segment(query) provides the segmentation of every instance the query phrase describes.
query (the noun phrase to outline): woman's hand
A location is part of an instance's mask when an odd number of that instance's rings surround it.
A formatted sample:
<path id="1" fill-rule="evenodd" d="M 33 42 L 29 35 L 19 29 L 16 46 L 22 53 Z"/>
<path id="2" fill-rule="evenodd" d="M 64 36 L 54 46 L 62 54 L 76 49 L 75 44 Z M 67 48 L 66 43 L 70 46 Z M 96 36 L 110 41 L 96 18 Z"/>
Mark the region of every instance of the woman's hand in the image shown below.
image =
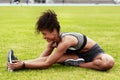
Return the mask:
<path id="1" fill-rule="evenodd" d="M 10 63 L 7 64 L 7 68 L 13 70 L 15 70 L 22 69 L 23 65 L 23 62 L 18 60 L 11 61 L 14 62 L 12 64 Z"/>
<path id="2" fill-rule="evenodd" d="M 57 47 L 57 46 L 56 42 L 51 41 L 51 42 L 48 43 L 47 47 L 49 48 L 53 48 Z"/>

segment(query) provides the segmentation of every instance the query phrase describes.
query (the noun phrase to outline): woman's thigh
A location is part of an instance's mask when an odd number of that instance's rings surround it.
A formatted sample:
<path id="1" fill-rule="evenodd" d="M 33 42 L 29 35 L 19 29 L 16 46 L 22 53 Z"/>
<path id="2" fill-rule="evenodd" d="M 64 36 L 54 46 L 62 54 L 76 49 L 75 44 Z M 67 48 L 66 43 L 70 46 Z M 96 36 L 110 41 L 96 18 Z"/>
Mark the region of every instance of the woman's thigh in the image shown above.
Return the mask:
<path id="1" fill-rule="evenodd" d="M 60 59 L 58 59 L 57 63 L 63 63 L 65 60 L 70 59 L 78 59 L 78 56 L 76 54 L 70 53 L 64 53 L 63 56 L 62 55 Z M 34 61 L 38 61 L 43 62 L 47 60 L 49 56 L 45 56 L 47 57 L 40 57 L 35 59 Z"/>

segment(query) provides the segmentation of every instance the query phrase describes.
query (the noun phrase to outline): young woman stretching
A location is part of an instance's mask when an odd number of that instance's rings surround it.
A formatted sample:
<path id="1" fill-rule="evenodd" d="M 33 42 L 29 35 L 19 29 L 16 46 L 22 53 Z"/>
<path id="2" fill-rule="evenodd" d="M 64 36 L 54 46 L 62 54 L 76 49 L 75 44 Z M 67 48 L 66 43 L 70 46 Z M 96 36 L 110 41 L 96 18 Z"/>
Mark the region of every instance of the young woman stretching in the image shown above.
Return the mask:
<path id="1" fill-rule="evenodd" d="M 36 59 L 24 61 L 20 61 L 15 58 L 13 54 L 13 51 L 10 52 L 12 52 L 11 56 L 12 58 L 12 62 L 11 64 L 8 60 L 8 64 L 7 67 L 12 70 L 17 70 L 25 68 L 35 69 L 44 69 L 49 68 L 52 64 L 57 63 L 59 63 L 68 66 L 73 66 L 87 68 L 98 70 L 107 70 L 111 69 L 114 65 L 114 60 L 110 55 L 106 54 L 105 53 L 101 47 L 93 40 L 85 35 L 82 35 L 84 34 L 74 32 L 60 33 L 60 25 L 57 19 L 57 16 L 54 11 L 50 10 L 49 10 L 45 12 L 44 12 L 42 16 L 40 16 L 36 24 L 36 30 L 39 34 L 41 32 L 43 36 L 43 37 L 48 43 L 47 47 L 46 48 L 41 55 L 41 56 Z M 56 48 L 54 52 L 53 54 L 52 52 L 54 48 Z M 8 58 L 10 58 L 9 56 Z"/>

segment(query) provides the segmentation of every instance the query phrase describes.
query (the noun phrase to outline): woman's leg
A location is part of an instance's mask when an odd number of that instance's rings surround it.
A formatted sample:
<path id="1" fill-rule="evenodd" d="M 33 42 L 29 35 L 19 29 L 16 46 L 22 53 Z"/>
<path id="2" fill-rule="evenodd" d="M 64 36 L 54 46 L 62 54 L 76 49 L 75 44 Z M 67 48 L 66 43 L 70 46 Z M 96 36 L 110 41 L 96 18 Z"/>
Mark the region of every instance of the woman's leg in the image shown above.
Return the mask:
<path id="1" fill-rule="evenodd" d="M 77 59 L 79 57 L 75 54 L 70 54 L 66 53 L 56 62 L 59 63 L 63 63 L 65 60 L 70 59 Z M 39 57 L 35 59 L 31 60 L 26 60 L 23 62 L 27 63 L 40 62 L 38 61 L 42 62 L 46 61 L 49 56 L 45 56 L 47 57 Z"/>
<path id="2" fill-rule="evenodd" d="M 93 69 L 98 70 L 107 70 L 111 69 L 114 65 L 114 60 L 110 55 L 106 54 L 101 54 L 96 57 L 95 58 L 92 62 L 89 62 L 80 64 L 80 67 Z"/>
<path id="3" fill-rule="evenodd" d="M 92 62 L 82 63 L 79 65 L 80 67 L 93 69 L 98 70 L 107 70 L 113 67 L 114 65 L 114 60 L 110 55 L 106 54 L 101 54 L 97 56 L 97 58 L 96 56 Z M 65 60 L 70 59 L 78 59 L 78 56 L 75 54 L 71 54 L 65 53 L 57 62 L 57 63 L 61 63 L 60 64 L 65 62 Z M 38 61 L 45 62 L 43 61 L 47 60 L 48 56 L 46 57 L 40 57 L 36 59 L 24 61 L 28 63 L 31 62 L 40 62 Z"/>

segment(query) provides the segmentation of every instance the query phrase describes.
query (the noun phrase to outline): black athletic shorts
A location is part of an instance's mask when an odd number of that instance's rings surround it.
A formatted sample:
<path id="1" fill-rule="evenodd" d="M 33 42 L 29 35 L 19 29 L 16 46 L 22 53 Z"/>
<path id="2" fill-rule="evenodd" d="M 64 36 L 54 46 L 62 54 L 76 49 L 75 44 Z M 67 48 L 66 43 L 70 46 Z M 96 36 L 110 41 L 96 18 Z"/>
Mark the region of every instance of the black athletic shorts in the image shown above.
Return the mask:
<path id="1" fill-rule="evenodd" d="M 95 44 L 91 49 L 86 52 L 82 53 L 78 52 L 78 50 L 69 50 L 69 49 L 65 52 L 68 53 L 72 53 L 73 55 L 73 53 L 78 55 L 79 58 L 81 58 L 85 59 L 85 62 L 89 62 L 93 61 L 94 58 L 99 54 L 104 54 L 104 52 L 102 48 L 97 44 Z"/>

